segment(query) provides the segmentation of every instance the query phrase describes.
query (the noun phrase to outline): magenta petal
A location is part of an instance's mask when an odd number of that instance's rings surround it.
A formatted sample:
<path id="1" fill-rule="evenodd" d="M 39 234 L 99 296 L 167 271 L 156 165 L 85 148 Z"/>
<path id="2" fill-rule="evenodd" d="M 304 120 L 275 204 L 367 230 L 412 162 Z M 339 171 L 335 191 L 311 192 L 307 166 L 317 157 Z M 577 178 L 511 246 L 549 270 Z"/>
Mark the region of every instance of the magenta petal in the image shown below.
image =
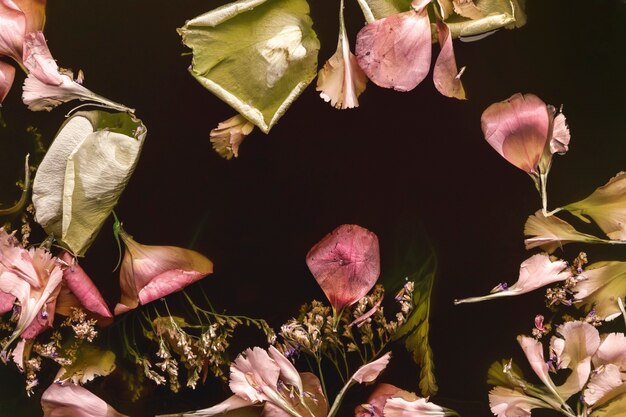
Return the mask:
<path id="1" fill-rule="evenodd" d="M 342 225 L 326 236 L 311 249 L 306 257 L 307 265 L 333 307 L 337 313 L 365 296 L 374 285 L 380 273 L 380 259 L 378 238 L 374 233 L 358 225 Z"/>
<path id="2" fill-rule="evenodd" d="M 427 10 L 420 5 L 414 10 L 397 14 L 372 22 L 361 29 L 357 36 L 356 49 L 356 54 L 359 65 L 371 81 L 382 87 L 391 88 L 400 91 L 409 91 L 416 87 L 426 76 L 430 68 L 432 48 L 430 23 Z"/>
<path id="3" fill-rule="evenodd" d="M 15 74 L 15 68 L 11 65 L 3 61 L 0 61 L 0 105 L 7 95 L 13 83 L 14 78 Z"/>
<path id="4" fill-rule="evenodd" d="M 95 285 L 85 272 L 75 261 L 69 253 L 63 252 L 60 258 L 69 265 L 63 272 L 63 278 L 65 283 L 70 290 L 76 297 L 83 307 L 92 312 L 105 318 L 109 318 L 113 317 L 105 301 Z"/>
<path id="5" fill-rule="evenodd" d="M 548 137 L 550 118 L 546 104 L 536 96 L 531 94 L 524 95 L 517 93 L 506 100 L 489 106 L 483 113 L 481 119 L 482 130 L 488 143 L 509 162 L 528 173 L 534 172 L 544 150 Z"/>
<path id="6" fill-rule="evenodd" d="M 435 86 L 440 93 L 445 96 L 460 99 L 466 99 L 464 88 L 460 79 L 460 75 L 455 58 L 451 35 L 449 27 L 442 20 L 437 20 L 438 39 L 441 49 L 436 61 L 433 72 L 433 81 Z"/>

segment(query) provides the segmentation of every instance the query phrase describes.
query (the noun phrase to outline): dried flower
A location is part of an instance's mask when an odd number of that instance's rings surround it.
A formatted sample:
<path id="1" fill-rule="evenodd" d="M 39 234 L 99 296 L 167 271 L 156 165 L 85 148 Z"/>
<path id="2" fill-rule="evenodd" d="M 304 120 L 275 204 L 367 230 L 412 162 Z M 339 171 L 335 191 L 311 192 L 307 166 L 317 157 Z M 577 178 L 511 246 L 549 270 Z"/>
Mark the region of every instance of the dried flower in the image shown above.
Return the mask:
<path id="1" fill-rule="evenodd" d="M 66 416 L 79 417 L 127 417 L 118 412 L 97 396 L 81 386 L 72 384 L 63 385 L 53 384 L 42 394 L 41 403 L 45 417 L 62 417 Z"/>
<path id="2" fill-rule="evenodd" d="M 211 130 L 210 135 L 210 140 L 214 149 L 219 155 L 228 160 L 233 157 L 238 157 L 238 153 L 239 147 L 247 135 L 251 133 L 254 128 L 254 124 L 249 121 L 242 115 L 238 114 L 218 124 L 217 128 Z"/>

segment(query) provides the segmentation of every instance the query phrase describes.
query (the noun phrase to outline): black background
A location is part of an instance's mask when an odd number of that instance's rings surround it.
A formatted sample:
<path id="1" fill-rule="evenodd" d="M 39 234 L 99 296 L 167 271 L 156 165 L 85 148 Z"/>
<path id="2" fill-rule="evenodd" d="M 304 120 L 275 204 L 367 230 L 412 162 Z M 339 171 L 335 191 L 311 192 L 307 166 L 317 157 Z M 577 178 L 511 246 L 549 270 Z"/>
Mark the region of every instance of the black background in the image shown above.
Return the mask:
<path id="1" fill-rule="evenodd" d="M 211 1 L 64 0 L 49 3 L 45 33 L 58 65 L 85 71 L 85 85 L 95 92 L 134 108 L 149 130 L 137 169 L 116 210 L 129 233 L 145 244 L 191 245 L 214 261 L 216 272 L 201 283 L 219 310 L 267 318 L 275 328 L 295 314 L 300 303 L 324 296 L 305 266 L 304 257 L 311 246 L 341 223 L 357 223 L 379 234 L 383 275 L 397 250 L 396 232 L 399 223 L 420 224 L 432 242 L 440 264 L 432 299 L 431 339 L 440 391 L 432 400 L 469 416 L 489 416 L 485 378 L 490 362 L 512 356 L 531 374 L 514 337 L 530 331 L 535 314 L 545 312 L 541 292 L 474 305 L 453 306 L 452 299 L 483 294 L 500 281 L 515 282 L 520 263 L 530 255 L 524 251 L 522 229 L 526 217 L 540 207 L 540 199 L 528 176 L 502 159 L 483 139 L 479 116 L 488 105 L 518 92 L 533 92 L 549 104 L 563 105 L 573 137 L 568 155 L 555 159 L 549 183 L 549 207 L 553 208 L 583 198 L 626 166 L 626 4 L 616 0 L 528 0 L 528 24 L 519 30 L 502 30 L 476 43 L 454 42 L 458 66 L 468 66 L 463 78 L 469 101 L 456 101 L 437 94 L 431 76 L 408 94 L 381 89 L 369 82 L 358 109 L 339 111 L 321 100 L 312 83 L 267 136 L 257 130 L 242 144 L 238 160 L 224 161 L 210 147 L 208 132 L 235 112 L 200 86 L 187 71 L 191 58 L 175 30 L 187 20 L 219 5 Z M 150 387 L 139 402 L 130 402 L 124 385 L 116 377 L 96 380 L 88 386 L 124 414 L 144 416 L 210 406 L 226 397 L 227 389 L 215 382 L 176 395 Z M 117 275 L 111 272 L 118 256 L 107 224 L 82 263 L 113 307 L 118 298 Z M 20 103 L 20 74 L 1 111 L 11 131 L 23 131 L 28 124 L 38 126 L 48 144 L 72 104 L 48 113 L 31 113 Z M 30 399 L 23 394 L 22 377 L 12 365 L 0 367 L 0 416 L 40 416 L 38 398 L 45 385 Z M 20 176 L 26 141 L 5 132 L 0 140 L 2 201 L 14 198 L 13 180 Z M 311 2 L 311 12 L 321 44 L 320 65 L 335 52 L 338 22 L 336 2 Z M 416 392 L 418 371 L 398 348 L 396 356 L 382 380 Z M 352 46 L 363 19 L 355 2 L 348 2 L 345 17 Z M 623 249 L 587 248 L 591 260 L 624 259 Z M 366 391 L 356 391 L 339 415 L 352 416 L 351 404 L 365 400 Z M 571 260 L 581 247 L 572 246 L 561 256 Z"/>

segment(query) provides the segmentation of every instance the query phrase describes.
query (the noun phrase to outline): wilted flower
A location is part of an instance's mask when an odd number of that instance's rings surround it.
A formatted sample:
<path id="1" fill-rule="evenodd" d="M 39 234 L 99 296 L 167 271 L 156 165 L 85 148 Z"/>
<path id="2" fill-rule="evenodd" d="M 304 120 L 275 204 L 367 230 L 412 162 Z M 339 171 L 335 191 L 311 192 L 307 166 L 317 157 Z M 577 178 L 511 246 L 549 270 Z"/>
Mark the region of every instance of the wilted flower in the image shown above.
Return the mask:
<path id="1" fill-rule="evenodd" d="M 583 200 L 568 205 L 562 208 L 567 210 L 584 221 L 589 222 L 588 217 L 594 220 L 610 239 L 617 240 L 626 240 L 626 172 L 620 172 L 605 185 L 596 189 L 593 193 Z"/>
<path id="2" fill-rule="evenodd" d="M 539 209 L 535 214 L 528 217 L 524 227 L 524 234 L 528 237 L 524 240 L 526 249 L 530 249 L 539 247 L 549 253 L 566 244 L 574 242 L 595 243 L 609 243 L 609 242 L 591 235 L 579 232 L 567 222 L 553 215 L 547 216 Z"/>
<path id="3" fill-rule="evenodd" d="M 481 117 L 482 130 L 488 143 L 509 162 L 532 176 L 547 175 L 551 161 L 551 155 L 555 152 L 565 152 L 569 143 L 569 131 L 562 116 L 555 122 L 555 109 L 551 106 L 546 105 L 541 99 L 532 94 L 524 94 L 516 93 L 507 100 L 493 104 L 484 111 Z"/>
<path id="4" fill-rule="evenodd" d="M 501 285 L 495 288 L 491 294 L 480 297 L 473 297 L 459 300 L 455 300 L 455 304 L 477 302 L 499 297 L 520 295 L 534 290 L 552 283 L 565 280 L 571 277 L 571 273 L 566 262 L 562 260 L 551 260 L 547 254 L 542 253 L 531 256 L 520 265 L 520 271 L 518 281 L 511 286 Z"/>
<path id="5" fill-rule="evenodd" d="M 378 278 L 380 271 L 380 259 L 378 239 L 376 235 L 370 231 L 357 225 L 342 225 L 326 236 L 311 249 L 305 259 L 310 270 L 327 297 L 335 312 L 340 314 L 344 308 L 356 302 L 368 293 Z"/>
<path id="6" fill-rule="evenodd" d="M 78 385 L 71 384 L 61 385 L 54 383 L 42 394 L 41 403 L 45 417 L 127 417 L 117 411 L 100 398 L 86 389 Z"/>
<path id="7" fill-rule="evenodd" d="M 344 109 L 358 107 L 358 97 L 365 89 L 367 81 L 367 77 L 359 65 L 354 54 L 351 53 L 348 39 L 345 28 L 343 9 L 343 1 L 341 1 L 339 18 L 340 24 L 337 49 L 334 55 L 327 61 L 319 72 L 316 90 L 321 91 L 320 95 L 326 102 L 330 102 L 333 107 L 340 109 Z"/>
<path id="8" fill-rule="evenodd" d="M 121 314 L 135 308 L 140 304 L 146 304 L 154 300 L 180 290 L 213 272 L 213 263 L 203 255 L 195 251 L 179 247 L 165 246 L 152 246 L 139 244 L 128 234 L 124 230 L 120 230 L 119 235 L 122 239 L 126 248 L 120 271 L 121 299 L 113 311 L 116 315 Z"/>
<path id="9" fill-rule="evenodd" d="M 219 155 L 228 160 L 233 157 L 238 157 L 238 150 L 245 137 L 251 133 L 254 128 L 254 124 L 241 115 L 239 114 L 219 123 L 217 128 L 210 131 L 210 140 L 214 149 Z"/>

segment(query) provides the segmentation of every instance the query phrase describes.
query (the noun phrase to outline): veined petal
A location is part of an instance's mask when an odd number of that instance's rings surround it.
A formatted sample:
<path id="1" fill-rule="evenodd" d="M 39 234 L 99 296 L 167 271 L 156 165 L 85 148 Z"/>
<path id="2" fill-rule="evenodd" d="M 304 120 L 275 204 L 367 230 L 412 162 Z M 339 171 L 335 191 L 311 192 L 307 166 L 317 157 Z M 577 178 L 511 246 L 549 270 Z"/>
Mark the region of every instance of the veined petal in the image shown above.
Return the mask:
<path id="1" fill-rule="evenodd" d="M 378 359 L 362 366 L 352 375 L 351 379 L 356 382 L 361 383 L 368 383 L 373 382 L 386 367 L 390 360 L 391 356 L 391 352 L 387 352 L 387 353 Z"/>
<path id="2" fill-rule="evenodd" d="M 425 7 L 429 2 L 420 1 L 424 4 L 417 5 L 410 11 L 389 16 L 370 23 L 360 30 L 357 36 L 356 53 L 358 63 L 369 79 L 381 87 L 390 88 L 400 91 L 409 91 L 416 87 L 428 74 L 430 67 L 432 50 L 430 21 Z"/>
<path id="3" fill-rule="evenodd" d="M 267 389 L 276 391 L 281 368 L 270 357 L 266 351 L 258 347 L 247 349 L 235 359 L 230 368 L 230 381 L 229 385 L 232 392 L 250 403 L 256 403 L 270 400 L 267 394 Z"/>
<path id="4" fill-rule="evenodd" d="M 121 231 L 120 236 L 126 246 L 124 257 L 120 271 L 120 284 L 122 291 L 121 301 L 115 308 L 116 315 L 137 307 L 138 304 L 146 304 L 154 300 L 183 289 L 183 288 L 213 272 L 213 265 L 211 261 L 201 254 L 195 251 L 179 247 L 142 245 L 133 240 L 126 232 Z"/>
<path id="5" fill-rule="evenodd" d="M 567 125 L 565 116 L 561 113 L 560 113 L 554 117 L 553 124 L 552 137 L 550 141 L 550 151 L 553 155 L 555 153 L 562 154 L 567 152 L 569 148 L 570 137 L 571 138 L 569 129 Z"/>
<path id="6" fill-rule="evenodd" d="M 595 370 L 588 382 L 587 386 L 583 393 L 583 397 L 586 404 L 591 406 L 595 404 L 613 390 L 623 385 L 621 374 L 619 367 L 613 364 L 606 364 Z"/>
<path id="7" fill-rule="evenodd" d="M 45 417 L 127 417 L 118 412 L 104 401 L 86 389 L 78 385 L 70 384 L 64 386 L 54 383 L 42 394 L 41 403 Z"/>
<path id="8" fill-rule="evenodd" d="M 562 208 L 588 222 L 588 217 L 594 220 L 610 239 L 617 240 L 626 240 L 626 172 L 620 172 L 614 177 L 610 179 L 608 183 L 597 189 L 588 197 L 580 201 L 568 205 Z"/>
<path id="9" fill-rule="evenodd" d="M 434 84 L 437 89 L 442 95 L 459 99 L 466 99 L 465 91 L 460 78 L 464 69 L 459 72 L 455 58 L 452 40 L 448 26 L 442 20 L 437 20 L 437 25 L 438 39 L 441 49 L 436 61 L 433 72 L 433 78 Z"/>
<path id="10" fill-rule="evenodd" d="M 520 265 L 520 271 L 518 281 L 509 287 L 482 297 L 473 297 L 459 300 L 455 300 L 455 304 L 475 302 L 506 296 L 513 296 L 523 294 L 534 290 L 555 282 L 563 281 L 572 276 L 566 262 L 562 260 L 552 261 L 548 255 L 544 253 L 532 255 Z"/>
<path id="11" fill-rule="evenodd" d="M 399 397 L 409 401 L 413 401 L 419 398 L 415 394 L 401 389 L 393 385 L 384 383 L 378 383 L 368 398 L 367 403 L 359 405 L 355 409 L 355 417 L 383 417 L 384 415 L 383 410 L 388 399 L 395 397 Z"/>
<path id="12" fill-rule="evenodd" d="M 550 120 L 546 104 L 535 95 L 517 93 L 504 101 L 492 104 L 483 113 L 481 117 L 482 130 L 488 143 L 501 155 L 512 164 L 528 173 L 535 173 L 548 138 L 548 132 Z"/>
<path id="13" fill-rule="evenodd" d="M 341 312 L 346 307 L 354 303 L 366 295 L 374 285 L 380 273 L 380 258 L 378 238 L 374 233 L 357 225 L 342 225 L 326 236 L 311 249 L 306 257 L 307 265 L 337 313 Z"/>
<path id="14" fill-rule="evenodd" d="M 580 302 L 577 306 L 583 307 L 588 311 L 594 309 L 598 318 L 605 320 L 619 314 L 620 310 L 617 301 L 618 296 L 622 298 L 626 297 L 626 262 L 620 262 L 612 261 L 610 262 L 599 262 L 588 266 L 578 278 L 577 283 L 573 289 L 574 293 L 574 298 Z"/>
<path id="15" fill-rule="evenodd" d="M 23 63 L 27 70 L 36 78 L 43 83 L 53 86 L 57 86 L 63 83 L 58 67 L 49 49 L 45 38 L 42 32 L 33 32 L 25 35 L 24 38 Z"/>
<path id="16" fill-rule="evenodd" d="M 539 341 L 531 337 L 520 335 L 517 339 L 524 352 L 531 367 L 544 384 L 554 395 L 558 397 L 556 386 L 549 375 L 549 367 L 544 359 L 543 346 Z"/>
<path id="17" fill-rule="evenodd" d="M 551 408 L 550 405 L 539 399 L 526 395 L 519 390 L 498 386 L 492 389 L 489 393 L 489 402 L 492 413 L 498 417 L 509 417 L 513 416 L 520 417 L 531 417 L 531 409 L 540 408 Z"/>
<path id="18" fill-rule="evenodd" d="M 553 215 L 546 217 L 540 209 L 533 215 L 529 216 L 524 226 L 525 244 L 526 249 L 530 249 L 539 247 L 549 253 L 566 244 L 574 242 L 597 243 L 604 243 L 604 241 L 594 236 L 576 231 L 569 223 Z"/>
<path id="19" fill-rule="evenodd" d="M 11 65 L 5 62 L 0 60 L 0 105 L 6 97 L 13 83 L 15 74 L 15 68 Z"/>

